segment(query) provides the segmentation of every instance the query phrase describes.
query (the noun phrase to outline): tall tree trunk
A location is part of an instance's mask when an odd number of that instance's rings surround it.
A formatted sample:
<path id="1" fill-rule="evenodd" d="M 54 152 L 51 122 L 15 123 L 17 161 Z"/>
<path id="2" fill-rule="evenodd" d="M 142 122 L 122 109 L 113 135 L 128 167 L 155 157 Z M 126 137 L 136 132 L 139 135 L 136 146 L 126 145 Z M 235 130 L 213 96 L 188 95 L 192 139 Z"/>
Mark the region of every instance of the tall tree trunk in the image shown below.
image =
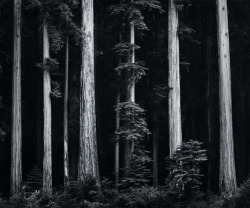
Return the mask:
<path id="1" fill-rule="evenodd" d="M 217 24 L 218 42 L 219 64 L 219 91 L 220 113 L 220 168 L 219 185 L 221 193 L 229 194 L 233 193 L 236 189 L 236 178 L 234 156 L 234 147 L 233 138 L 232 119 L 231 84 L 230 59 L 229 40 L 228 21 L 227 0 L 217 0 Z"/>
<path id="2" fill-rule="evenodd" d="M 97 149 L 96 126 L 95 98 L 95 91 L 94 68 L 94 27 L 93 0 L 82 0 L 82 62 L 80 80 L 81 80 L 80 87 L 80 138 L 78 176 L 78 180 L 83 181 L 86 174 L 92 175 L 94 177 L 99 180 L 98 160 Z"/>
<path id="3" fill-rule="evenodd" d="M 11 195 L 19 194 L 22 177 L 22 137 L 21 106 L 21 0 L 14 0 L 14 43 L 13 58 L 13 62 L 12 97 L 12 118 L 11 141 L 11 188 Z"/>
<path id="4" fill-rule="evenodd" d="M 115 163 L 114 167 L 115 177 L 115 185 L 118 185 L 119 181 L 119 163 L 120 145 L 120 139 L 119 135 L 116 136 L 115 147 Z M 121 74 L 119 70 L 117 74 L 118 76 L 118 83 L 116 95 L 116 105 L 118 105 L 119 104 L 121 99 L 120 98 L 121 91 L 120 86 L 120 84 Z M 117 109 L 116 114 L 116 132 L 120 127 L 120 111 L 121 110 Z M 122 42 L 122 34 L 120 31 L 119 38 L 120 42 Z M 121 55 L 119 55 L 119 59 L 118 63 L 120 66 L 121 62 Z"/>
<path id="5" fill-rule="evenodd" d="M 50 74 L 49 70 L 48 70 L 44 68 L 43 71 L 43 96 L 44 108 L 43 106 L 44 114 L 43 137 L 44 141 L 44 145 L 43 166 L 43 191 L 44 195 L 51 195 L 52 193 L 52 154 L 51 137 L 52 125 L 51 104 L 51 99 L 50 95 L 51 91 L 51 81 Z M 43 64 L 47 63 L 46 62 L 46 59 L 50 58 L 49 47 L 49 41 L 46 16 L 44 13 L 43 20 Z"/>
<path id="6" fill-rule="evenodd" d="M 134 71 L 128 73 L 127 94 L 127 102 L 135 102 L 135 86 L 134 75 Z M 133 153 L 134 145 L 134 141 L 125 141 L 125 156 L 124 160 L 125 170 L 125 176 L 127 176 L 127 171 L 126 171 L 129 167 L 129 162 L 132 151 Z M 133 20 L 130 24 L 130 44 L 135 44 L 135 29 L 134 22 Z M 135 63 L 135 52 L 134 48 L 133 48 L 130 55 L 130 60 L 127 61 L 130 61 L 131 63 Z M 132 72 L 132 76 L 131 74 Z"/>
<path id="7" fill-rule="evenodd" d="M 169 71 L 168 84 L 170 89 L 169 92 L 169 96 L 168 100 L 169 106 L 169 133 L 170 153 L 170 157 L 172 156 L 178 146 L 181 145 L 182 141 L 181 118 L 181 111 L 180 90 L 180 86 L 179 53 L 179 49 L 178 26 L 178 12 L 176 7 L 175 0 L 169 0 L 168 17 L 168 51 Z"/>
<path id="8" fill-rule="evenodd" d="M 69 61 L 69 45 L 68 34 L 66 34 L 65 47 L 65 76 L 64 95 L 64 185 L 65 187 L 68 185 L 69 181 L 69 167 L 68 148 L 68 79 Z"/>

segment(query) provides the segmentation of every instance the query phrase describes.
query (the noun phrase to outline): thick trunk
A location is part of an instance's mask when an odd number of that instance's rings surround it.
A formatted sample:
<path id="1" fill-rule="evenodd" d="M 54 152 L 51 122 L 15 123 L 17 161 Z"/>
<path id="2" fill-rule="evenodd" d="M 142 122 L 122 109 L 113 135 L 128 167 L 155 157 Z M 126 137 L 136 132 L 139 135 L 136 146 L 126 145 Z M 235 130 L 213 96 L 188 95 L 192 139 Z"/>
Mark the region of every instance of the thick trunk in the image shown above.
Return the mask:
<path id="1" fill-rule="evenodd" d="M 220 113 L 220 168 L 219 185 L 221 193 L 230 194 L 234 192 L 236 188 L 236 178 L 234 156 L 233 129 L 232 128 L 232 115 L 231 92 L 231 83 L 230 60 L 229 39 L 228 22 L 227 0 L 217 0 L 217 24 L 218 42 L 219 64 L 219 91 Z"/>
<path id="2" fill-rule="evenodd" d="M 68 35 L 66 35 L 65 46 L 65 76 L 64 95 L 64 185 L 65 187 L 68 185 L 69 181 L 69 167 L 68 148 L 68 78 L 69 60 L 69 44 Z"/>
<path id="3" fill-rule="evenodd" d="M 44 114 L 44 124 L 43 129 L 44 148 L 43 163 L 43 191 L 44 195 L 51 195 L 52 193 L 52 156 L 51 135 L 52 119 L 51 110 L 51 99 L 50 95 L 51 91 L 51 82 L 50 73 L 47 69 L 43 69 L 43 96 L 44 108 L 43 106 Z M 47 26 L 46 20 L 46 16 L 44 14 L 43 25 L 43 63 L 45 64 L 46 59 L 50 57 L 49 50 L 49 40 Z"/>
<path id="4" fill-rule="evenodd" d="M 178 146 L 181 145 L 182 141 L 181 118 L 181 113 L 180 90 L 180 81 L 179 58 L 179 49 L 178 26 L 178 12 L 174 0 L 169 0 L 168 19 L 168 53 L 169 69 L 169 73 L 168 84 L 170 89 L 169 92 L 169 96 L 168 100 L 169 106 L 169 133 L 170 153 L 170 157 L 172 156 Z"/>
<path id="5" fill-rule="evenodd" d="M 22 177 L 22 143 L 21 112 L 21 0 L 14 0 L 14 39 L 13 62 L 13 68 L 12 91 L 12 118 L 11 141 L 11 186 L 10 184 L 11 191 L 11 195 L 19 194 Z"/>
<path id="6" fill-rule="evenodd" d="M 83 181 L 86 174 L 91 175 L 99 180 L 98 160 L 97 149 L 96 126 L 95 99 L 95 91 L 94 68 L 94 27 L 93 4 L 93 0 L 82 0 L 82 35 L 83 33 L 82 42 L 82 62 L 80 80 L 81 81 L 80 86 L 80 144 L 79 153 L 78 180 Z"/>

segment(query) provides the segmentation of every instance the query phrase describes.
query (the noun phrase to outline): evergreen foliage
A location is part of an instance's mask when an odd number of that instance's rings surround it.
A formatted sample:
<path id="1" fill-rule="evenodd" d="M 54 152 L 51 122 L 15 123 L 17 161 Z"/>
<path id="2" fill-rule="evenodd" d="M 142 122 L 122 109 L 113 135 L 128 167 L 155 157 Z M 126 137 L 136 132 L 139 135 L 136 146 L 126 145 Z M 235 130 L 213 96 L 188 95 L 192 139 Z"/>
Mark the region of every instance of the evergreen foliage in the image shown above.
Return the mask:
<path id="1" fill-rule="evenodd" d="M 124 140 L 131 141 L 137 141 L 141 140 L 147 135 L 149 135 L 149 131 L 147 127 L 147 124 L 144 118 L 145 110 L 142 109 L 138 104 L 131 102 L 121 102 L 123 103 L 119 103 L 116 107 L 116 110 L 120 110 L 120 119 L 122 123 L 120 127 L 115 133 L 117 135 L 122 139 Z"/>
<path id="2" fill-rule="evenodd" d="M 202 150 L 202 143 L 198 141 L 191 140 L 183 143 L 175 152 L 172 157 L 167 160 L 167 168 L 169 171 L 169 175 L 166 180 L 166 185 L 170 191 L 172 188 L 173 193 L 177 193 L 181 198 L 182 196 L 186 197 L 190 196 L 194 197 L 197 192 L 202 184 L 201 179 L 203 175 L 201 172 L 201 166 L 200 168 L 201 163 L 207 160 L 206 154 L 206 150 Z"/>

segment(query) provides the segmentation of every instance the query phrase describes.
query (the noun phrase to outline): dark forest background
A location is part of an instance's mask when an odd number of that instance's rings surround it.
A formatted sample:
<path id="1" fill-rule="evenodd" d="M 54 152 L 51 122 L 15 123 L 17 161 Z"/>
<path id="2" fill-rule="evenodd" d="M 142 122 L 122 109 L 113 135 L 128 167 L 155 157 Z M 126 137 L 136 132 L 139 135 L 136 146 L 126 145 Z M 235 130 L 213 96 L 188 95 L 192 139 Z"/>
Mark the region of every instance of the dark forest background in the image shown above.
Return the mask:
<path id="1" fill-rule="evenodd" d="M 180 26 L 179 36 L 180 40 L 181 108 L 183 141 L 196 140 L 203 142 L 203 149 L 207 149 L 208 161 L 202 165 L 203 181 L 202 190 L 210 189 L 214 193 L 218 193 L 219 169 L 219 110 L 217 32 L 216 21 L 216 5 L 214 0 L 198 0 L 194 1 L 185 1 L 183 9 L 179 12 Z M 114 69 L 118 66 L 118 57 L 113 48 L 119 41 L 119 28 L 114 17 L 110 15 L 109 6 L 119 3 L 114 0 L 94 0 L 95 27 L 95 67 L 96 95 L 97 131 L 100 176 L 114 181 L 114 137 L 115 125 L 116 73 Z M 146 110 L 146 119 L 150 132 L 154 133 L 155 121 L 159 126 L 159 183 L 163 185 L 167 174 L 165 158 L 169 155 L 168 126 L 168 104 L 167 99 L 156 100 L 155 87 L 167 85 L 168 79 L 168 72 L 167 45 L 168 37 L 167 12 L 160 13 L 152 11 L 147 11 L 143 13 L 148 30 L 136 33 L 136 43 L 142 47 L 136 53 L 136 59 L 145 61 L 146 65 L 149 69 L 144 77 L 136 85 L 136 102 Z M 246 1 L 228 0 L 232 85 L 232 103 L 234 143 L 237 184 L 241 184 L 248 177 L 250 168 L 250 156 L 249 152 L 250 142 L 250 87 L 249 83 L 250 77 L 250 2 Z M 22 15 L 22 90 L 23 172 L 23 179 L 26 180 L 29 173 L 36 166 L 42 170 L 42 118 L 43 114 L 42 105 L 42 73 L 37 65 L 41 60 L 40 14 L 37 9 L 30 10 L 23 6 Z M 11 84 L 12 80 L 13 22 L 12 16 L 13 6 L 9 0 L 0 0 L 0 63 L 1 67 L 0 84 L 1 105 L 0 110 L 0 122 L 1 128 L 5 133 L 0 142 L 0 196 L 7 196 L 9 193 L 11 137 L 10 133 L 11 119 Z M 70 179 L 77 179 L 77 169 L 79 138 L 79 83 L 81 56 L 79 45 L 75 44 L 74 38 L 70 36 L 69 75 L 69 143 Z M 63 98 L 52 98 L 52 120 L 53 186 L 63 185 Z M 61 91 L 63 97 L 64 69 L 64 49 L 51 56 L 59 61 L 59 69 L 52 73 L 52 79 L 61 85 Z M 211 141 L 209 143 L 207 114 L 208 108 L 211 113 Z M 152 156 L 152 133 L 145 141 L 146 149 L 150 151 Z M 80 10 L 75 8 L 75 22 L 79 21 Z M 163 10 L 167 11 L 167 1 L 161 0 Z M 208 168 L 209 162 L 212 166 L 212 172 L 208 175 Z M 157 112 L 158 118 L 154 121 L 154 116 Z M 59 22 L 56 28 L 60 28 Z M 208 65 L 212 66 L 209 70 Z"/>

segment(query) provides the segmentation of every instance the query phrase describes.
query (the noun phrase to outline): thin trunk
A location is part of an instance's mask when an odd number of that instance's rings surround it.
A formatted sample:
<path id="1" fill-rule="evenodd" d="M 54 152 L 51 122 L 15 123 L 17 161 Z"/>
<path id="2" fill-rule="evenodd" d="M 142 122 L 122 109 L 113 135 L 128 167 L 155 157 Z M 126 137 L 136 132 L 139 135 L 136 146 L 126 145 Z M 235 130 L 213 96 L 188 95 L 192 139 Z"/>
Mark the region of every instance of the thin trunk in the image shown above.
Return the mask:
<path id="1" fill-rule="evenodd" d="M 236 178 L 234 156 L 233 129 L 232 128 L 232 112 L 231 89 L 231 83 L 230 60 L 229 37 L 228 25 L 228 21 L 227 0 L 217 0 L 217 24 L 218 42 L 219 64 L 219 91 L 220 113 L 220 168 L 219 185 L 221 194 L 223 193 L 228 194 L 232 194 L 236 189 Z"/>
<path id="2" fill-rule="evenodd" d="M 43 96 L 44 108 L 43 106 L 44 114 L 44 124 L 43 129 L 44 148 L 43 163 L 43 194 L 46 195 L 51 195 L 52 193 L 52 153 L 51 138 L 52 124 L 51 103 L 51 99 L 50 95 L 51 91 L 51 83 L 50 72 L 46 69 L 44 67 L 43 72 Z M 49 41 L 46 16 L 44 13 L 43 20 L 43 64 L 45 64 L 46 60 L 46 59 L 50 58 L 49 49 Z"/>
<path id="3" fill-rule="evenodd" d="M 98 159 L 97 150 L 96 125 L 95 100 L 95 91 L 94 68 L 94 31 L 93 0 L 82 0 L 82 62 L 80 80 L 81 80 L 80 87 L 80 140 L 78 168 L 78 180 L 83 181 L 86 175 L 91 175 L 99 181 Z"/>
<path id="4" fill-rule="evenodd" d="M 132 76 L 129 72 L 127 87 L 127 101 L 130 102 L 135 102 L 135 86 L 134 75 L 134 71 L 130 73 L 132 73 Z M 127 171 L 129 167 L 129 162 L 132 151 L 133 153 L 134 145 L 134 141 L 125 141 L 125 176 L 127 176 Z M 130 24 L 130 44 L 135 44 L 135 29 L 134 22 L 133 20 Z M 135 63 L 135 52 L 134 48 L 133 48 L 130 55 L 130 60 L 127 61 L 130 61 L 131 63 Z"/>
<path id="5" fill-rule="evenodd" d="M 115 175 L 115 185 L 118 185 L 119 181 L 119 161 L 120 143 L 120 139 L 119 135 L 116 136 L 115 147 L 115 165 L 114 169 Z M 120 98 L 121 91 L 120 88 L 120 84 L 118 83 L 116 95 L 116 105 L 118 105 L 119 104 L 121 99 Z M 121 110 L 117 109 L 116 114 L 116 132 L 120 127 L 120 111 Z M 121 73 L 119 71 L 118 73 L 118 82 L 119 82 L 121 77 Z M 120 43 L 122 40 L 122 34 L 120 31 L 119 37 Z M 120 66 L 121 62 L 121 56 L 120 54 L 118 63 Z"/>
<path id="6" fill-rule="evenodd" d="M 11 141 L 11 188 L 11 195 L 19 194 L 22 178 L 22 130 L 21 125 L 22 127 L 21 116 L 21 0 L 14 0 L 14 43 L 13 58 L 13 62 L 12 97 L 12 118 Z"/>
<path id="7" fill-rule="evenodd" d="M 159 105 L 158 101 L 155 101 L 154 104 L 154 112 L 153 123 L 154 127 L 153 136 L 153 184 L 154 186 L 158 186 L 158 151 L 159 145 L 158 147 L 159 139 L 159 121 L 158 123 L 159 118 L 158 115 Z"/>
<path id="8" fill-rule="evenodd" d="M 69 45 L 68 34 L 66 34 L 65 47 L 65 77 L 64 96 L 64 185 L 65 187 L 68 185 L 69 181 L 69 167 L 68 148 L 68 79 L 69 61 Z"/>
<path id="9" fill-rule="evenodd" d="M 169 0 L 168 19 L 168 50 L 169 72 L 169 76 L 168 80 L 169 80 L 168 84 L 170 89 L 169 92 L 169 133 L 170 153 L 170 157 L 172 156 L 178 146 L 181 145 L 182 141 L 181 118 L 181 111 L 180 90 L 180 86 L 179 53 L 179 49 L 178 26 L 178 12 L 176 7 L 175 0 Z"/>

